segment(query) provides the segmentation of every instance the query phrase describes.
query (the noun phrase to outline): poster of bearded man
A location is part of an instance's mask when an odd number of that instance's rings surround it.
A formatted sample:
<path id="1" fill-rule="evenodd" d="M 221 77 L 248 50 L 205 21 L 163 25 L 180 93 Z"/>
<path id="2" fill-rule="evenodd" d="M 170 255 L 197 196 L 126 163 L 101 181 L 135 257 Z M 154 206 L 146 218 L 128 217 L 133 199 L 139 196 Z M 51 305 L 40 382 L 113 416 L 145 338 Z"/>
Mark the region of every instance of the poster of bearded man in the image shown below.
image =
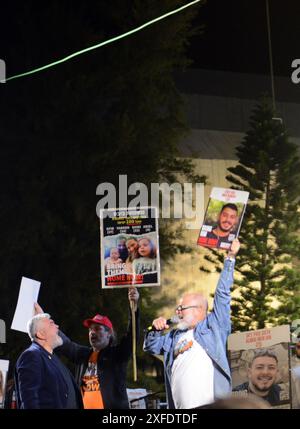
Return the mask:
<path id="1" fill-rule="evenodd" d="M 281 325 L 281 326 L 232 334 L 228 338 L 228 350 L 229 362 L 231 370 L 233 391 L 233 396 L 246 397 L 249 395 L 254 395 L 264 400 L 273 408 L 291 408 L 290 381 L 290 359 L 289 352 L 290 330 L 289 325 Z"/>
<path id="2" fill-rule="evenodd" d="M 238 237 L 242 221 L 249 195 L 249 193 L 245 191 L 238 191 L 233 189 L 219 188 L 214 187 L 211 192 L 202 227 L 201 227 L 197 243 L 198 245 L 213 248 L 217 248 L 227 250 L 230 248 L 233 240 Z"/>

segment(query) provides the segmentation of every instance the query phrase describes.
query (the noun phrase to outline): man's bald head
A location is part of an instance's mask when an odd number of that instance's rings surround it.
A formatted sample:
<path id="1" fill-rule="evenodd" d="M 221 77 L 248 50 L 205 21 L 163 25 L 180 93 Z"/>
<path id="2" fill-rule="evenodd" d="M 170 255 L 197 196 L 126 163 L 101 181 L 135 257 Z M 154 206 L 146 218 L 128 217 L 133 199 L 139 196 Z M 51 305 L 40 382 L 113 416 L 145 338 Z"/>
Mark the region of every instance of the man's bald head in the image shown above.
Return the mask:
<path id="1" fill-rule="evenodd" d="M 187 293 L 183 295 L 177 308 L 177 313 L 180 319 L 180 321 L 178 325 L 178 329 L 190 329 L 195 327 L 200 321 L 204 320 L 207 314 L 208 307 L 208 303 L 206 298 L 202 294 L 198 293 Z"/>
<path id="2" fill-rule="evenodd" d="M 205 310 L 205 313 L 207 313 L 208 307 L 208 302 L 204 295 L 200 293 L 185 293 L 182 297 L 182 301 L 192 303 L 192 305 L 197 305 L 201 307 Z"/>

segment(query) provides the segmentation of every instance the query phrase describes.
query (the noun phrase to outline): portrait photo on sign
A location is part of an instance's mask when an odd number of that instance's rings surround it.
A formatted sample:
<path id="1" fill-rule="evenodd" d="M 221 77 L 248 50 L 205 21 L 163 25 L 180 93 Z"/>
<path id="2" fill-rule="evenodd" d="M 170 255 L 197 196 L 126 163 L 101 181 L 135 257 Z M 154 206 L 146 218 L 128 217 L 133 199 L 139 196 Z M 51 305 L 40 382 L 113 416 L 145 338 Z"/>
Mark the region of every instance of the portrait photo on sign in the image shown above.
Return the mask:
<path id="1" fill-rule="evenodd" d="M 157 217 L 152 208 L 147 207 L 134 210 L 130 209 L 116 209 L 110 212 L 108 216 L 101 218 L 101 262 L 102 288 L 120 288 L 132 285 L 139 286 L 158 286 L 160 281 L 159 247 Z"/>
<path id="2" fill-rule="evenodd" d="M 228 345 L 228 357 L 231 370 L 233 396 L 246 397 L 251 394 L 263 399 L 273 408 L 291 408 L 290 381 L 289 341 L 289 333 L 284 324 L 282 327 L 272 328 L 233 334 L 229 336 Z M 286 342 L 277 343 L 278 339 L 284 339 Z"/>
<path id="3" fill-rule="evenodd" d="M 206 211 L 202 227 L 201 227 L 197 243 L 198 245 L 213 248 L 217 248 L 227 250 L 229 249 L 233 240 L 238 237 L 241 225 L 249 195 L 249 193 L 247 192 L 223 188 L 213 188 L 211 192 Z"/>

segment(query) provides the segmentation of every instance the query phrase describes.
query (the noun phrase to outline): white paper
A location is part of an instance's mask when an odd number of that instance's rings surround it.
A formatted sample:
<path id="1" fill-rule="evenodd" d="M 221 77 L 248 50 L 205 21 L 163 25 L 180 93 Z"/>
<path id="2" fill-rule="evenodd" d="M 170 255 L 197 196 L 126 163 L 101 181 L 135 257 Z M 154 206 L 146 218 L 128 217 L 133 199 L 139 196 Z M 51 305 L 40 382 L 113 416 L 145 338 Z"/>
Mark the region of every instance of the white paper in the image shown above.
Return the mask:
<path id="1" fill-rule="evenodd" d="M 7 372 L 9 367 L 9 360 L 4 360 L 0 359 L 0 371 Z"/>
<path id="2" fill-rule="evenodd" d="M 34 303 L 38 301 L 38 296 L 41 282 L 24 277 L 22 277 L 17 305 L 12 323 L 11 328 L 12 329 L 23 332 L 27 332 L 27 322 L 33 317 L 34 313 Z"/>

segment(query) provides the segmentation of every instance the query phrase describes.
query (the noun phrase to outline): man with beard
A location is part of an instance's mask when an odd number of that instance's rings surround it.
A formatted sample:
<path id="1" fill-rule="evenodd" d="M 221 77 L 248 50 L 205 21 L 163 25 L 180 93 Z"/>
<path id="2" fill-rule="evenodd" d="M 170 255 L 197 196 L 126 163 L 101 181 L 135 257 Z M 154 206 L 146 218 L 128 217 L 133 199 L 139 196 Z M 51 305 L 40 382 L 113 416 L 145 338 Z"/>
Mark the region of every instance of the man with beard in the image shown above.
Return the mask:
<path id="1" fill-rule="evenodd" d="M 163 331 L 169 328 L 166 318 L 160 317 L 152 321 L 153 330 L 147 332 L 144 343 L 144 350 L 153 354 L 164 355 L 165 379 L 168 404 L 169 408 L 185 409 L 198 407 L 212 402 L 217 399 L 225 396 L 231 392 L 231 377 L 230 370 L 226 355 L 226 341 L 231 330 L 230 315 L 230 288 L 233 282 L 233 274 L 236 255 L 240 246 L 239 242 L 236 238 L 232 243 L 230 251 L 225 259 L 224 266 L 215 293 L 213 311 L 207 315 L 208 304 L 205 297 L 198 293 L 187 293 L 183 295 L 175 311 L 180 319 L 176 329 L 164 335 Z"/>
<path id="2" fill-rule="evenodd" d="M 275 383 L 278 373 L 278 360 L 275 353 L 267 349 L 261 349 L 256 351 L 252 360 L 249 365 L 248 372 L 248 377 L 249 381 L 234 388 L 233 391 L 243 391 L 254 394 L 269 402 L 272 406 L 280 404 L 280 393 L 281 389 L 279 385 Z"/>
<path id="3" fill-rule="evenodd" d="M 62 345 L 62 340 L 58 333 L 58 327 L 48 314 L 42 313 L 33 317 L 28 323 L 28 333 L 32 342 L 31 346 L 22 353 L 17 362 L 15 372 L 15 384 L 18 408 L 25 409 L 71 409 L 82 408 L 82 402 L 80 392 L 72 375 L 59 359 L 53 352 L 55 348 Z"/>
<path id="4" fill-rule="evenodd" d="M 206 237 L 208 240 L 207 246 L 210 242 L 212 243 L 211 239 L 216 240 L 214 243 L 214 247 L 223 247 L 219 245 L 222 243 L 229 243 L 232 241 L 230 235 L 230 234 L 234 229 L 237 223 L 238 219 L 238 209 L 236 205 L 232 203 L 228 203 L 223 206 L 219 215 L 218 219 L 217 226 L 207 233 Z"/>
<path id="5" fill-rule="evenodd" d="M 131 312 L 126 334 L 117 343 L 115 334 L 111 320 L 106 316 L 98 314 L 83 321 L 83 325 L 88 331 L 89 346 L 78 344 L 72 341 L 60 330 L 59 334 L 61 342 L 57 352 L 69 358 L 76 366 L 76 371 L 75 378 L 81 390 L 84 409 L 128 409 L 129 405 L 126 388 L 126 378 L 127 366 L 132 354 L 132 323 Z M 139 293 L 136 287 L 130 287 L 128 290 L 128 297 L 129 303 L 132 302 L 136 317 L 136 337 L 138 340 L 139 334 L 139 311 L 138 307 Z M 37 312 L 41 312 L 42 308 L 36 303 L 35 308 Z"/>

